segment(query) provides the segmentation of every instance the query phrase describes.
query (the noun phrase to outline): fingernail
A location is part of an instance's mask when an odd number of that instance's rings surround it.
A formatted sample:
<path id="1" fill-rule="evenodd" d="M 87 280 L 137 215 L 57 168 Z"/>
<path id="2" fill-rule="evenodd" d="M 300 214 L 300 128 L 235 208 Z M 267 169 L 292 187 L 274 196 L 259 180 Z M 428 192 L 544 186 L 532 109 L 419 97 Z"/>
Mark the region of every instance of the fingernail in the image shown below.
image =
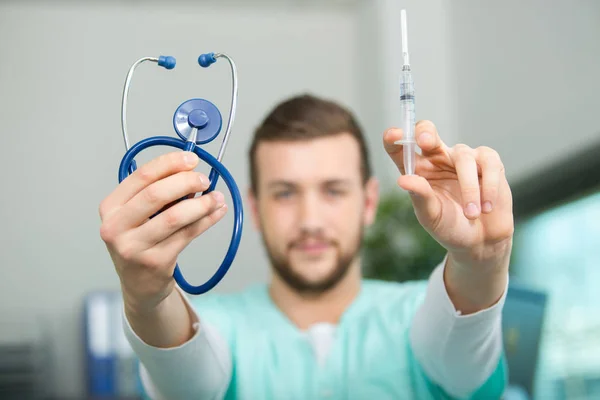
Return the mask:
<path id="1" fill-rule="evenodd" d="M 476 216 L 478 212 L 478 208 L 476 204 L 471 202 L 471 203 L 468 204 L 465 210 L 467 215 L 472 216 Z"/>
<path id="2" fill-rule="evenodd" d="M 199 178 L 201 182 L 204 186 L 208 186 L 210 182 L 206 176 L 200 173 Z"/>
<path id="3" fill-rule="evenodd" d="M 485 201 L 482 206 L 483 212 L 484 212 L 488 213 L 492 211 L 492 205 L 490 201 Z"/>
<path id="4" fill-rule="evenodd" d="M 191 152 L 186 152 L 188 151 L 184 152 L 184 161 L 186 164 L 187 165 L 194 165 L 196 162 L 198 158 L 196 154 Z"/>
<path id="5" fill-rule="evenodd" d="M 218 192 L 212 192 L 211 195 L 212 195 L 214 200 L 216 201 L 217 205 L 222 205 L 224 202 L 224 197 L 222 193 Z"/>

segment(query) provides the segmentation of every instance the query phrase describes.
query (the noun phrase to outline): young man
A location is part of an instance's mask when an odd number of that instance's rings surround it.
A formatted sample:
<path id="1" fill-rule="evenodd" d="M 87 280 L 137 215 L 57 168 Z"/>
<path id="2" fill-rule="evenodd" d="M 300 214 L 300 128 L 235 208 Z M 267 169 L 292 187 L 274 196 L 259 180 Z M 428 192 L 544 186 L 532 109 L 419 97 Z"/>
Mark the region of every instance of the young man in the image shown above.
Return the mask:
<path id="1" fill-rule="evenodd" d="M 196 155 L 183 152 L 170 153 L 144 165 L 124 181 L 100 205 L 101 231 L 123 286 L 125 334 L 142 363 L 142 377 L 147 394 L 156 399 L 419 399 L 463 398 L 494 399 L 501 397 L 506 379 L 502 352 L 501 320 L 513 234 L 512 197 L 498 153 L 488 148 L 471 149 L 465 145 L 445 146 L 431 121 L 418 122 L 415 135 L 423 154 L 417 157 L 416 176 L 400 175 L 397 185 L 409 192 L 420 224 L 448 251 L 427 282 L 390 283 L 361 280 L 359 251 L 364 230 L 375 219 L 379 186 L 372 176 L 364 138 L 353 116 L 337 104 L 311 96 L 300 96 L 279 104 L 256 131 L 250 151 L 251 187 L 248 200 L 255 226 L 260 231 L 274 272 L 271 282 L 229 295 L 208 294 L 188 300 L 175 286 L 172 275 L 177 255 L 196 237 L 221 219 L 226 211 L 222 194 L 215 193 L 179 202 L 152 219 L 147 218 L 175 200 L 208 187 L 207 178 L 193 170 L 198 162 Z M 383 138 L 384 148 L 403 174 L 403 147 L 392 144 L 403 136 L 400 129 L 388 129 Z"/>

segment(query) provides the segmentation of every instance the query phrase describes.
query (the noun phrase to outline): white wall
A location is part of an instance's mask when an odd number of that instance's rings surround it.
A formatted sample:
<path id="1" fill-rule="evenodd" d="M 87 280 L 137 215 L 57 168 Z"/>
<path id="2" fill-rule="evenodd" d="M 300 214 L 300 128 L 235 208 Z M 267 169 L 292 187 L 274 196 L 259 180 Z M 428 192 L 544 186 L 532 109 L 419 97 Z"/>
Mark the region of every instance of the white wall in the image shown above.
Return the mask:
<path id="1" fill-rule="evenodd" d="M 597 117 L 600 106 L 598 68 L 600 64 L 600 2 L 593 0 L 520 0 L 486 1 L 453 0 L 447 20 L 452 28 L 449 44 L 456 69 L 456 93 L 459 134 L 467 144 L 474 146 L 485 144 L 498 150 L 505 161 L 508 177 L 514 181 L 547 167 L 563 156 L 570 156 L 593 142 L 600 142 L 600 124 Z"/>
<path id="2" fill-rule="evenodd" d="M 237 117 L 225 161 L 244 194 L 248 185 L 246 155 L 251 132 L 273 103 L 298 92 L 309 91 L 344 102 L 359 113 L 355 64 L 355 16 L 343 8 L 316 8 L 264 6 L 211 6 L 186 2 L 169 4 L 129 2 L 61 2 L 54 5 L 38 2 L 0 4 L 0 127 L 3 143 L 0 147 L 0 167 L 2 173 L 2 236 L 0 294 L 0 319 L 11 323 L 0 337 L 19 335 L 17 322 L 43 318 L 50 320 L 49 327 L 54 346 L 56 390 L 62 397 L 80 395 L 84 385 L 81 358 L 81 311 L 83 296 L 95 289 L 118 289 L 118 280 L 98 232 L 100 223 L 97 210 L 101 200 L 117 185 L 117 169 L 124 151 L 120 131 L 120 98 L 127 69 L 139 56 L 171 54 L 177 58 L 177 67 L 169 72 L 150 64 L 142 66 L 134 79 L 130 99 L 130 134 L 133 142 L 151 135 L 174 135 L 171 122 L 174 109 L 184 100 L 200 95 L 216 103 L 226 118 L 229 108 L 230 85 L 228 64 L 219 62 L 206 71 L 195 63 L 200 52 L 217 51 L 232 54 L 238 66 L 240 83 Z M 187 249 L 180 259 L 185 276 L 197 284 L 207 278 L 222 259 L 229 240 L 232 220 L 231 216 Z M 262 246 L 247 216 L 240 251 L 229 273 L 217 290 L 228 291 L 267 278 L 268 272 Z M 208 148 L 214 153 L 219 143 Z"/>

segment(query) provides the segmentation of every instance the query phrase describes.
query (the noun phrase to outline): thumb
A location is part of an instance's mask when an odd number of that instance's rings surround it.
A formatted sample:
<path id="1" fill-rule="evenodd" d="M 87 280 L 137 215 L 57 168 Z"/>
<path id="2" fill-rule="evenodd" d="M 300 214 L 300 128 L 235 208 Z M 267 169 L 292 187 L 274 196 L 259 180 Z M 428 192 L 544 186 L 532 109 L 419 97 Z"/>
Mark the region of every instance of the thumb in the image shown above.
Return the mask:
<path id="1" fill-rule="evenodd" d="M 421 224 L 428 228 L 433 226 L 434 222 L 438 219 L 441 212 L 441 203 L 427 180 L 421 176 L 415 175 L 403 175 L 399 177 L 397 182 L 400 187 L 410 193 L 412 201 L 417 217 Z"/>

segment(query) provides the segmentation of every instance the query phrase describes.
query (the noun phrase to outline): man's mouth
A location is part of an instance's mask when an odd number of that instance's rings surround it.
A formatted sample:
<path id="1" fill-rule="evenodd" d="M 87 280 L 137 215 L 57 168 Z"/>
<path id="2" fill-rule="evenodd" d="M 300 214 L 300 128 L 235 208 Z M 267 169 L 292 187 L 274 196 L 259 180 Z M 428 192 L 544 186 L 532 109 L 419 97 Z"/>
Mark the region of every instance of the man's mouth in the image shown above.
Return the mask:
<path id="1" fill-rule="evenodd" d="M 292 248 L 295 250 L 305 253 L 313 255 L 319 254 L 325 251 L 331 247 L 331 243 L 326 241 L 307 241 L 305 242 L 296 243 Z"/>

